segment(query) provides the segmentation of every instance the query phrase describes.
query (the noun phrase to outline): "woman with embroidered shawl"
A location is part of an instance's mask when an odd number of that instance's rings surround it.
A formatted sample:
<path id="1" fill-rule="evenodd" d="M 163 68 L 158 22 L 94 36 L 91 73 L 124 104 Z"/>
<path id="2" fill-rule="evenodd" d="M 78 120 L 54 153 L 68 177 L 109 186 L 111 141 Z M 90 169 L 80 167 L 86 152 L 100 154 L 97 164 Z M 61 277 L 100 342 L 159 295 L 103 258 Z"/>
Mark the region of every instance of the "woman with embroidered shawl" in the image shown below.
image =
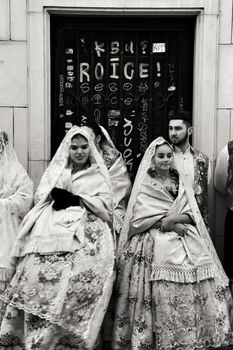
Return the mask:
<path id="1" fill-rule="evenodd" d="M 4 291 L 12 276 L 13 272 L 10 267 L 10 261 L 9 257 L 11 249 L 18 233 L 18 228 L 20 223 L 25 215 L 31 209 L 33 198 L 33 184 L 26 171 L 20 163 L 13 147 L 8 138 L 8 136 L 5 131 L 0 130 L 0 167 L 1 171 L 0 176 L 0 209 L 1 213 L 0 224 L 0 236 L 1 240 L 0 249 L 0 294 Z"/>
<path id="2" fill-rule="evenodd" d="M 60 350 L 93 349 L 95 345 L 111 294 L 114 277 L 114 246 L 112 234 L 112 197 L 108 172 L 95 146 L 88 133 L 78 127 L 73 127 L 66 135 L 41 180 L 35 196 L 37 204 L 28 214 L 24 220 L 12 252 L 13 256 L 19 259 L 16 271 L 11 283 L 2 298 L 8 305 L 1 327 L 0 338 L 0 346 L 8 347 L 12 350 L 27 349 Z"/>
<path id="3" fill-rule="evenodd" d="M 97 148 L 100 153 L 109 172 L 113 195 L 114 213 L 114 224 L 116 236 L 117 240 L 118 240 L 124 217 L 126 209 L 131 190 L 131 183 L 129 175 L 125 163 L 121 154 L 116 148 L 109 134 L 106 129 L 102 126 L 96 123 L 88 122 L 82 127 L 90 132 L 93 138 Z"/>
<path id="4" fill-rule="evenodd" d="M 125 163 L 121 154 L 116 148 L 107 130 L 102 126 L 94 122 L 87 122 L 82 128 L 90 133 L 100 154 L 101 155 L 109 173 L 113 196 L 114 216 L 114 229 L 116 236 L 116 243 L 117 245 L 127 205 L 131 190 L 131 183 Z M 114 289 L 104 321 L 102 335 L 102 348 L 109 348 L 111 343 L 112 335 L 112 329 L 114 320 L 115 298 Z"/>
<path id="5" fill-rule="evenodd" d="M 150 144 L 141 162 L 131 194 L 119 242 L 119 268 L 117 280 L 117 289 L 118 295 L 113 336 L 112 349 L 117 350 L 129 349 L 184 350 L 201 350 L 227 345 L 233 342 L 232 335 L 232 302 L 227 279 L 201 216 L 191 187 L 187 187 L 185 182 L 172 167 L 173 151 L 171 146 L 160 136 Z"/>

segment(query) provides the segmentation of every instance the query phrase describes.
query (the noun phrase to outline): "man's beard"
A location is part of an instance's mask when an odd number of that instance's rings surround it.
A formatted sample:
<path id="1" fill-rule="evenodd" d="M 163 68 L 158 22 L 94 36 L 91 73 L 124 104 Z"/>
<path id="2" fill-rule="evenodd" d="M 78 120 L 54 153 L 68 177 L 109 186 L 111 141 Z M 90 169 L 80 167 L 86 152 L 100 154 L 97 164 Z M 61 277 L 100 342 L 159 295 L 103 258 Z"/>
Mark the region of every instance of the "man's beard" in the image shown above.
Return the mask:
<path id="1" fill-rule="evenodd" d="M 184 139 L 179 140 L 175 140 L 175 143 L 172 139 L 171 141 L 173 144 L 174 145 L 179 147 L 180 146 L 184 145 L 187 141 L 189 137 L 188 132 L 187 130 L 186 133 L 183 138 Z"/>

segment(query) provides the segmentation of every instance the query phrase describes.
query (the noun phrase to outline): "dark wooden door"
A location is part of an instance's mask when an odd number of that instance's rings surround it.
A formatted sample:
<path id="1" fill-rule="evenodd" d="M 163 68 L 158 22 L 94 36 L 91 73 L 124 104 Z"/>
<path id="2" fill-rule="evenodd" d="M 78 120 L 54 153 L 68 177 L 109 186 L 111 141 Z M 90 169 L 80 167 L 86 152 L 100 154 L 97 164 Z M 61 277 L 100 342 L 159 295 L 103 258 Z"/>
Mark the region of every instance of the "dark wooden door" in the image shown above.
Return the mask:
<path id="1" fill-rule="evenodd" d="M 52 16 L 51 21 L 51 151 L 53 155 L 65 133 L 72 125 L 78 125 L 88 119 L 95 120 L 108 129 L 116 146 L 122 153 L 130 173 L 134 175 L 142 156 L 150 142 L 159 135 L 167 137 L 167 124 L 168 116 L 179 110 L 192 110 L 193 60 L 193 50 L 195 18 L 182 18 L 121 17 L 68 17 Z"/>

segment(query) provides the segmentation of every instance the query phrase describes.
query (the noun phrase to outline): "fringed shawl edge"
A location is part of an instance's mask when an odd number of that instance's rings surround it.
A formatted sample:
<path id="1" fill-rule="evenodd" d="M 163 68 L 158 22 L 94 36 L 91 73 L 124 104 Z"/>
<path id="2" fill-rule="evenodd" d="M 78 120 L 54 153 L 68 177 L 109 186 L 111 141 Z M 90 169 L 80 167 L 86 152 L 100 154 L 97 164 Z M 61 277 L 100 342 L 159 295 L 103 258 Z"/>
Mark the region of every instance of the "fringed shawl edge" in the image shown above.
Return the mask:
<path id="1" fill-rule="evenodd" d="M 181 266 L 177 267 L 171 266 L 159 266 L 153 265 L 150 280 L 153 281 L 157 281 L 162 280 L 179 283 L 198 283 L 204 280 L 215 278 L 217 274 L 217 270 L 215 264 L 211 263 L 207 263 L 209 264 L 202 265 L 186 268 Z"/>

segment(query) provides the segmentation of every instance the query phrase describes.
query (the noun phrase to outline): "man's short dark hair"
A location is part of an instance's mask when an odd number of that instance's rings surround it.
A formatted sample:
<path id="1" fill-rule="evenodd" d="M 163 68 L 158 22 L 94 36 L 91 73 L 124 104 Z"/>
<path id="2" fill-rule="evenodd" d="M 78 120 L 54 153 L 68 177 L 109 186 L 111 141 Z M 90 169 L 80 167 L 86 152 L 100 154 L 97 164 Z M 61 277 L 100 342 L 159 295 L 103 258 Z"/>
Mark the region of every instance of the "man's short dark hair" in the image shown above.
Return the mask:
<path id="1" fill-rule="evenodd" d="M 188 127 L 191 127 L 192 125 L 192 120 L 191 113 L 188 111 L 180 111 L 176 113 L 175 113 L 171 116 L 169 117 L 169 121 L 172 120 L 182 120 L 184 124 Z"/>

